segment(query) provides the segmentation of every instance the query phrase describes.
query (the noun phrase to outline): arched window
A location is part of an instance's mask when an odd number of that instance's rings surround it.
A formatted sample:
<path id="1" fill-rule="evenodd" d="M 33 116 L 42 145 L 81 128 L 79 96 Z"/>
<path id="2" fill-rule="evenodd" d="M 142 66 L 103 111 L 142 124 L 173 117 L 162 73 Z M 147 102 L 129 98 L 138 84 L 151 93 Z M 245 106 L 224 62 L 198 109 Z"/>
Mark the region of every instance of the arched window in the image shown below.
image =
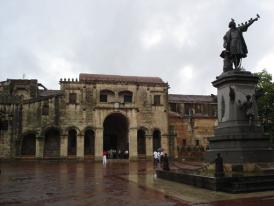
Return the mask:
<path id="1" fill-rule="evenodd" d="M 123 91 L 119 92 L 119 97 L 122 97 L 123 98 L 123 102 L 126 103 L 132 103 L 133 99 L 133 93 L 130 91 L 124 90 L 126 91 Z"/>
<path id="2" fill-rule="evenodd" d="M 116 95 L 115 94 L 113 91 L 109 90 L 101 90 L 100 93 L 100 102 L 101 102 L 105 103 L 109 101 L 109 97 L 112 96 Z"/>

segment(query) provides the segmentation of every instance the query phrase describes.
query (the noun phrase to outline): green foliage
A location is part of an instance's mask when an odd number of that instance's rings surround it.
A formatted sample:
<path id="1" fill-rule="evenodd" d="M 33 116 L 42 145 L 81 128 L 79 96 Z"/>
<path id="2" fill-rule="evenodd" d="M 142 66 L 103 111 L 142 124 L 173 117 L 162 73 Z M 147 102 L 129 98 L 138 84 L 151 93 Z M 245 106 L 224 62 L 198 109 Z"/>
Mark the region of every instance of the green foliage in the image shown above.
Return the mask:
<path id="1" fill-rule="evenodd" d="M 274 135 L 274 84 L 272 81 L 272 75 L 265 70 L 261 72 L 255 74 L 259 77 L 259 81 L 257 85 L 257 89 L 258 99 L 257 98 L 258 112 L 259 118 L 262 123 L 264 127 L 266 132 L 270 133 L 273 141 Z"/>

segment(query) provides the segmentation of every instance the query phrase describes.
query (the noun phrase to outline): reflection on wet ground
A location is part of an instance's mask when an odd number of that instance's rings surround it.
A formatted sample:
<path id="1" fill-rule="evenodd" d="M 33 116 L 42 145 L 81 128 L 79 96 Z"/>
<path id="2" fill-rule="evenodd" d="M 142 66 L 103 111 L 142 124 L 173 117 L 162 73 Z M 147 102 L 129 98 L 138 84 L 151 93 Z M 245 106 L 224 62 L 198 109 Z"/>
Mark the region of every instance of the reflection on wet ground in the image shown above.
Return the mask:
<path id="1" fill-rule="evenodd" d="M 158 179 L 154 176 L 154 171 L 151 161 L 134 162 L 122 161 L 109 162 L 105 167 L 100 163 L 88 162 L 53 162 L 24 162 L 0 163 L 0 167 L 2 171 L 0 178 L 0 205 L 89 205 L 96 206 L 109 205 L 117 205 L 121 206 L 126 205 L 147 205 L 151 206 L 178 205 L 224 206 L 229 205 L 233 205 L 256 206 L 254 205 L 267 206 L 274 206 L 274 192 L 263 192 L 234 195 L 204 190 L 181 184 Z"/>

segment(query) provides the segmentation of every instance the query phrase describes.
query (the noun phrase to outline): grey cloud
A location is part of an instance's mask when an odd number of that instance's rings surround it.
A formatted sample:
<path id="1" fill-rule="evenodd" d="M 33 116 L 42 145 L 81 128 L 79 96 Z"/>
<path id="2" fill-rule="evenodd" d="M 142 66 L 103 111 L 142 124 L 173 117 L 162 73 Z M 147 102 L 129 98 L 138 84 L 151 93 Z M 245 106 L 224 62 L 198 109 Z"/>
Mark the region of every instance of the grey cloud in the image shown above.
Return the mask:
<path id="1" fill-rule="evenodd" d="M 262 19 L 254 24 L 245 35 L 249 51 L 248 58 L 244 60 L 244 66 L 251 71 L 258 70 L 257 63 L 268 54 L 274 53 L 273 44 L 274 27 L 271 21 L 274 11 L 274 5 L 265 0 L 261 1 L 203 0 L 191 1 L 175 0 L 171 1 L 163 0 L 154 0 L 150 1 L 140 0 L 127 1 L 123 0 L 83 0 L 79 1 L 67 0 L 49 1 L 35 0 L 22 1 L 18 0 L 0 1 L 0 66 L 1 70 L 0 79 L 13 78 L 20 78 L 23 70 L 27 78 L 37 78 L 49 88 L 58 88 L 58 79 L 66 77 L 77 77 L 80 72 L 132 75 L 159 76 L 170 84 L 172 93 L 182 93 L 205 94 L 214 93 L 215 89 L 211 86 L 211 82 L 222 70 L 222 59 L 218 57 L 222 49 L 222 38 L 227 29 L 227 24 L 231 17 L 235 18 L 238 22 L 244 21 L 260 12 Z M 190 66 L 193 70 L 191 77 L 182 73 L 183 69 Z M 152 45 L 145 45 L 150 41 Z"/>

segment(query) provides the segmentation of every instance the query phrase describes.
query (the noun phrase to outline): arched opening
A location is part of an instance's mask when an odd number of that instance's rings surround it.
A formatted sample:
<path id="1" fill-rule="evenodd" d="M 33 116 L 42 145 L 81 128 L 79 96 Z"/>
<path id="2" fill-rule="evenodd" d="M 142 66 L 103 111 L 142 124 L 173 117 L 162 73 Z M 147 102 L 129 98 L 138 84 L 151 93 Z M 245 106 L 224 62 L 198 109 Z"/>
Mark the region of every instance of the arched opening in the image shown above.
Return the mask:
<path id="1" fill-rule="evenodd" d="M 36 137 L 34 133 L 30 133 L 32 134 L 27 134 L 23 136 L 22 143 L 21 155 L 26 156 L 35 156 L 36 148 Z"/>
<path id="2" fill-rule="evenodd" d="M 59 157 L 60 155 L 60 133 L 58 129 L 54 128 L 49 128 L 45 133 L 44 151 L 44 157 Z"/>
<path id="3" fill-rule="evenodd" d="M 68 156 L 76 156 L 77 140 L 77 131 L 74 129 L 70 129 L 68 132 Z"/>
<path id="4" fill-rule="evenodd" d="M 108 151 L 108 158 L 128 158 L 129 151 L 128 136 L 128 123 L 127 118 L 123 115 L 119 113 L 113 113 L 106 118 L 104 122 L 103 146 L 104 151 Z"/>
<path id="5" fill-rule="evenodd" d="M 146 152 L 146 140 L 145 131 L 143 129 L 139 129 L 137 132 L 137 149 L 138 157 L 141 158 L 145 158 Z"/>
<path id="6" fill-rule="evenodd" d="M 93 130 L 89 129 L 88 128 L 85 132 L 84 137 L 84 155 L 88 156 L 89 155 L 94 156 L 94 152 L 95 140 L 95 135 Z"/>
<path id="7" fill-rule="evenodd" d="M 157 151 L 160 147 L 161 149 L 161 132 L 157 129 L 158 130 L 154 130 L 153 135 L 153 151 Z"/>

